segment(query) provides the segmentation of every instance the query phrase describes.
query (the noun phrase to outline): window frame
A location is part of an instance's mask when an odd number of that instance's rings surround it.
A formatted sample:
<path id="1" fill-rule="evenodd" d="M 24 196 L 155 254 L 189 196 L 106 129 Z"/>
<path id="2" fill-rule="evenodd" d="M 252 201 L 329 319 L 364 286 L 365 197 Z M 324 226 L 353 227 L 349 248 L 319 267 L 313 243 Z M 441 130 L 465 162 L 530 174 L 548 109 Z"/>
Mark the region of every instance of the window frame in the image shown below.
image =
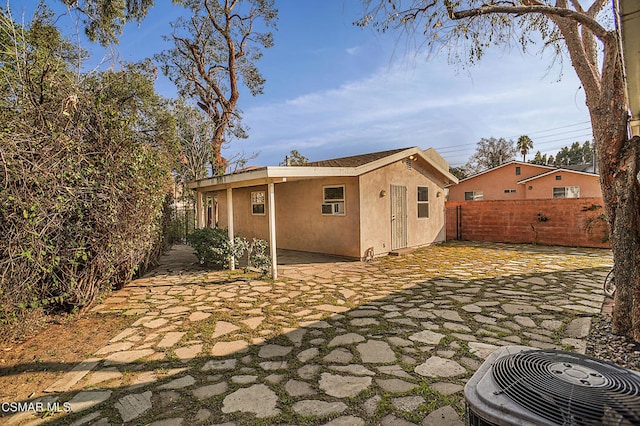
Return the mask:
<path id="1" fill-rule="evenodd" d="M 416 198 L 417 204 L 417 218 L 420 219 L 427 219 L 430 217 L 429 196 L 429 187 L 427 186 L 417 186 Z M 425 205 L 427 206 L 426 215 L 427 216 L 421 216 L 420 213 L 420 207 Z M 420 200 L 421 189 L 427 190 L 426 191 L 426 200 Z"/>
<path id="2" fill-rule="evenodd" d="M 464 194 L 464 200 L 467 201 L 482 201 L 484 197 L 483 192 L 484 191 L 473 190 L 475 191 L 465 191 Z M 471 198 L 467 198 L 467 194 L 471 194 Z"/>
<path id="3" fill-rule="evenodd" d="M 346 216 L 346 189 L 345 184 L 338 184 L 334 185 L 322 185 L 322 195 L 321 214 L 324 216 Z M 342 192 L 342 198 L 327 198 L 326 189 L 334 189 L 336 188 L 341 188 Z M 325 209 L 330 205 L 331 213 L 325 212 Z"/>
<path id="4" fill-rule="evenodd" d="M 561 187 L 552 187 L 552 198 L 556 199 L 557 198 L 580 198 L 580 186 L 563 186 Z M 563 189 L 562 196 L 556 195 L 557 190 L 561 190 L 559 189 Z"/>
<path id="5" fill-rule="evenodd" d="M 517 176 L 521 175 L 521 168 L 520 166 L 516 166 L 515 169 L 515 173 Z"/>
<path id="6" fill-rule="evenodd" d="M 251 205 L 252 215 L 257 216 L 266 216 L 266 191 L 251 191 L 250 197 Z M 259 206 L 262 205 L 262 212 L 256 212 L 256 206 Z M 262 200 L 256 199 L 259 195 L 260 193 Z"/>

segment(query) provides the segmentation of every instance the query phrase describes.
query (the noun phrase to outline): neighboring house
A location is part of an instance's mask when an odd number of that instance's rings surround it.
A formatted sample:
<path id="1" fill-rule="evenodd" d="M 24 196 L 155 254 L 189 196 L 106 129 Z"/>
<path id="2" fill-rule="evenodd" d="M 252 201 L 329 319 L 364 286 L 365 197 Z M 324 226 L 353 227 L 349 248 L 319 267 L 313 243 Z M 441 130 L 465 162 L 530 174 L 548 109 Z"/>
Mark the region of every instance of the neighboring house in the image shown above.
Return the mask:
<path id="1" fill-rule="evenodd" d="M 534 199 L 570 198 L 602 198 L 598 174 L 592 172 L 549 166 L 538 165 L 516 161 L 513 161 L 464 179 L 460 180 L 458 184 L 448 188 L 448 201 L 481 200 L 511 200 Z"/>
<path id="2" fill-rule="evenodd" d="M 260 238 L 269 241 L 273 259 L 277 248 L 322 253 L 362 259 L 369 256 L 383 254 L 398 249 L 425 245 L 445 239 L 445 186 L 456 183 L 457 179 L 450 174 L 447 162 L 433 149 L 424 150 L 414 147 L 308 163 L 300 166 L 265 167 L 192 182 L 187 186 L 197 192 L 197 226 L 228 227 L 230 235 L 240 235 L 247 238 Z"/>

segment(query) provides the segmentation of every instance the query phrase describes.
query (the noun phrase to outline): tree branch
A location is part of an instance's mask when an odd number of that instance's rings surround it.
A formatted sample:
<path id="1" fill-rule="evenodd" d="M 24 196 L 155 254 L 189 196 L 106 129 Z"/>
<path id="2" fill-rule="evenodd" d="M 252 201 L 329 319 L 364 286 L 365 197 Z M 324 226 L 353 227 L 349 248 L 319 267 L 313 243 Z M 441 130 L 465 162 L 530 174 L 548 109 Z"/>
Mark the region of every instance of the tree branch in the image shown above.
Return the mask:
<path id="1" fill-rule="evenodd" d="M 528 6 L 516 6 L 486 5 L 478 8 L 459 11 L 455 11 L 451 5 L 447 5 L 447 9 L 450 19 L 457 20 L 492 14 L 509 14 L 518 15 L 535 13 L 543 14 L 550 17 L 555 16 L 575 21 L 590 29 L 599 39 L 604 40 L 612 35 L 594 19 L 587 15 L 567 8 L 538 5 Z"/>

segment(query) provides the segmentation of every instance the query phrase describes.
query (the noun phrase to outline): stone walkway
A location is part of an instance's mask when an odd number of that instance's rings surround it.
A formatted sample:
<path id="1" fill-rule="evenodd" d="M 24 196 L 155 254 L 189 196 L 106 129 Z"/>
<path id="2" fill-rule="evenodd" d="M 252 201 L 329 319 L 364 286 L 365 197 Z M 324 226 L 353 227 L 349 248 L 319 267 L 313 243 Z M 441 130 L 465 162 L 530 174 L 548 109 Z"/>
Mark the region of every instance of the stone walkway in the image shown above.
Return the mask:
<path id="1" fill-rule="evenodd" d="M 48 422 L 82 425 L 150 424 L 156 426 L 214 424 L 232 425 L 277 424 L 304 425 L 463 425 L 463 386 L 486 357 L 499 346 L 513 344 L 584 352 L 592 315 L 600 313 L 603 300 L 601 283 L 611 263 L 610 251 L 600 250 L 457 242 L 424 248 L 400 257 L 384 257 L 369 263 L 324 260 L 320 263 L 289 263 L 280 269 L 281 278 L 273 282 L 237 272 L 207 272 L 198 267 L 184 247 L 175 247 L 155 271 L 117 291 L 94 309 L 101 312 L 135 316 L 137 320 L 46 389 L 48 396 L 31 402 L 67 404 L 71 411 L 42 419 L 24 412 L 9 419 L 9 424 L 33 424 Z"/>

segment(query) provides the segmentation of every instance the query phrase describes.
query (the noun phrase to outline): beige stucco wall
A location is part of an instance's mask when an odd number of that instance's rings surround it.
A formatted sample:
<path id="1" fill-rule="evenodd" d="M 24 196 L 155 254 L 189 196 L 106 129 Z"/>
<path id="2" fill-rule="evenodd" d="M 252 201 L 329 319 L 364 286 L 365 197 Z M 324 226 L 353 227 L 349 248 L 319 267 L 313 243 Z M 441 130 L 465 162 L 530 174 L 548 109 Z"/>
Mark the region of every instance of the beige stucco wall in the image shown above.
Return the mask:
<path id="1" fill-rule="evenodd" d="M 275 185 L 276 208 L 277 244 L 279 248 L 339 255 L 356 258 L 360 257 L 359 230 L 359 217 L 360 213 L 358 181 L 357 177 L 332 177 L 326 178 L 296 181 Z M 323 188 L 327 185 L 345 185 L 345 215 L 322 215 L 321 210 L 323 199 Z"/>
<path id="2" fill-rule="evenodd" d="M 233 203 L 234 227 L 234 234 L 250 239 L 255 238 L 269 240 L 268 221 L 268 194 L 266 185 L 243 188 L 235 188 L 232 195 Z M 219 227 L 224 228 L 228 226 L 227 190 L 207 193 L 207 195 L 212 196 L 217 195 Z M 256 215 L 252 214 L 251 199 L 251 191 L 265 191 L 265 215 Z"/>
<path id="3" fill-rule="evenodd" d="M 286 182 L 275 184 L 276 214 L 276 240 L 277 248 L 323 253 L 356 258 L 360 258 L 359 231 L 358 219 L 360 211 L 358 202 L 359 198 L 358 181 L 355 177 L 326 178 Z M 235 234 L 249 239 L 258 238 L 269 241 L 268 214 L 268 189 L 266 185 L 233 189 L 234 229 Z M 322 215 L 323 189 L 327 185 L 345 185 L 345 215 Z M 226 190 L 208 194 L 218 196 L 219 226 L 223 228 L 228 226 Z M 251 196 L 252 191 L 265 191 L 265 215 L 252 215 Z"/>
<path id="4" fill-rule="evenodd" d="M 391 214 L 390 189 L 391 185 L 407 186 L 407 247 L 413 247 L 425 245 L 445 240 L 444 186 L 439 181 L 436 173 L 425 163 L 420 160 L 413 162 L 410 170 L 404 161 L 399 161 L 360 176 L 360 197 L 362 209 L 361 218 L 361 235 L 362 247 L 361 258 L 365 255 L 366 248 L 373 247 L 375 255 L 388 253 L 391 249 Z M 427 186 L 429 190 L 429 218 L 418 218 L 417 207 L 417 186 Z M 385 196 L 379 196 L 382 190 L 386 192 Z"/>
<path id="5" fill-rule="evenodd" d="M 234 230 L 235 234 L 245 237 L 251 240 L 251 238 L 257 238 L 269 241 L 268 216 L 268 210 L 269 208 L 267 186 L 264 185 L 245 188 L 234 188 L 232 197 L 234 202 L 233 208 L 234 220 Z M 252 214 L 251 195 L 253 191 L 264 191 L 265 195 L 265 214 Z"/>

